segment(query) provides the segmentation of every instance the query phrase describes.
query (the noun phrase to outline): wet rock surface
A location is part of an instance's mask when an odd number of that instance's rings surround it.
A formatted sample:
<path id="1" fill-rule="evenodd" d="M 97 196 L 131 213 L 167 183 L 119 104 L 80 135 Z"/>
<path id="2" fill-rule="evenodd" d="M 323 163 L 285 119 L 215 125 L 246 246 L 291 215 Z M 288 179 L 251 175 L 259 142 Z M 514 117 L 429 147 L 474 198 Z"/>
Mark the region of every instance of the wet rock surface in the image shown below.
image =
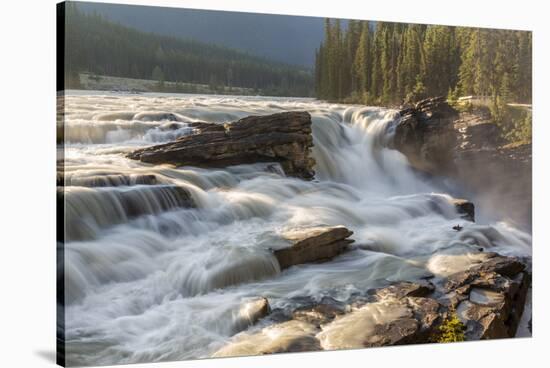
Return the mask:
<path id="1" fill-rule="evenodd" d="M 310 149 L 313 144 L 311 132 L 311 115 L 307 112 L 296 111 L 279 113 L 263 116 L 250 116 L 228 124 L 218 124 L 198 122 L 189 124 L 194 130 L 194 134 L 184 136 L 172 142 L 139 149 L 129 154 L 129 158 L 153 164 L 173 164 L 178 166 L 219 167 L 260 162 L 279 162 L 287 175 L 307 179 L 313 178 L 314 174 L 313 170 L 314 160 L 310 153 Z"/>
<path id="2" fill-rule="evenodd" d="M 487 253 L 479 263 L 474 264 L 468 269 L 431 282 L 426 280 L 395 282 L 385 287 L 368 290 L 343 302 L 327 297 L 318 302 L 311 302 L 290 312 L 274 310 L 265 318 L 273 320 L 273 324 L 250 333 L 246 332 L 236 335 L 230 343 L 220 349 L 214 356 L 245 355 L 320 350 L 328 350 L 427 343 L 436 342 L 440 332 L 440 326 L 450 317 L 456 315 L 463 324 L 465 340 L 476 340 L 514 337 L 519 323 L 530 282 L 530 277 L 524 262 L 516 258 Z"/>
<path id="3" fill-rule="evenodd" d="M 238 312 L 238 316 L 237 321 L 235 324 L 238 331 L 242 331 L 247 327 L 253 325 L 263 318 L 267 316 L 271 311 L 271 309 L 267 298 L 262 297 L 255 299 L 251 300 L 244 303 L 243 304 Z"/>
<path id="4" fill-rule="evenodd" d="M 255 333 L 244 333 L 236 335 L 233 342 L 223 347 L 212 355 L 215 357 L 240 356 L 252 355 L 258 355 L 278 353 L 293 352 L 316 351 L 321 349 L 319 341 L 315 336 L 317 330 L 314 325 L 305 322 L 294 320 L 293 320 L 269 326 Z"/>
<path id="5" fill-rule="evenodd" d="M 443 291 L 452 296 L 451 306 L 456 309 L 458 317 L 466 325 L 466 339 L 471 340 L 503 338 L 515 336 L 524 308 L 530 283 L 530 276 L 526 270 L 526 265 L 517 258 L 491 254 L 489 259 L 464 271 L 450 276 L 443 285 Z"/>
<path id="6" fill-rule="evenodd" d="M 286 232 L 281 236 L 288 242 L 290 246 L 275 250 L 274 254 L 280 265 L 281 269 L 285 269 L 294 265 L 313 262 L 321 262 L 329 260 L 345 251 L 348 246 L 354 241 L 347 238 L 354 233 L 343 226 L 325 227 L 321 226 L 312 228 L 298 229 Z"/>

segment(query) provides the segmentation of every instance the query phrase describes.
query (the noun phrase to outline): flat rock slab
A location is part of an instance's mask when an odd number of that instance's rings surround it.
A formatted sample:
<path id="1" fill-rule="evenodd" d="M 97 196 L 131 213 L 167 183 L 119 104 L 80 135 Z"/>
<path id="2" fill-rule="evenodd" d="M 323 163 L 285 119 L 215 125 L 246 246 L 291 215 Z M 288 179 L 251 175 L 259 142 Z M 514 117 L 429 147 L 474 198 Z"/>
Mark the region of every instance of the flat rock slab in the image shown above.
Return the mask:
<path id="1" fill-rule="evenodd" d="M 282 238 L 289 244 L 288 247 L 275 250 L 274 254 L 278 261 L 281 269 L 285 269 L 294 265 L 313 262 L 320 262 L 329 260 L 343 252 L 354 240 L 346 239 L 354 233 L 343 226 L 324 226 L 302 229 L 292 230 L 282 234 Z"/>
<path id="2" fill-rule="evenodd" d="M 130 153 L 127 157 L 147 163 L 158 164 L 172 164 L 178 166 L 213 167 L 224 167 L 234 165 L 262 162 L 279 162 L 286 175 L 307 179 L 312 179 L 314 175 L 313 167 L 315 162 L 311 154 L 313 143 L 311 132 L 311 117 L 309 113 L 304 111 L 292 111 L 263 116 L 250 116 L 231 123 L 223 124 L 216 124 L 200 122 L 191 123 L 190 127 L 194 129 L 194 134 L 183 136 L 172 142 L 139 149 Z"/>
<path id="3" fill-rule="evenodd" d="M 470 301 L 479 305 L 498 305 L 504 302 L 504 295 L 498 292 L 484 289 L 480 288 L 472 288 L 470 292 L 470 296 L 469 297 Z"/>

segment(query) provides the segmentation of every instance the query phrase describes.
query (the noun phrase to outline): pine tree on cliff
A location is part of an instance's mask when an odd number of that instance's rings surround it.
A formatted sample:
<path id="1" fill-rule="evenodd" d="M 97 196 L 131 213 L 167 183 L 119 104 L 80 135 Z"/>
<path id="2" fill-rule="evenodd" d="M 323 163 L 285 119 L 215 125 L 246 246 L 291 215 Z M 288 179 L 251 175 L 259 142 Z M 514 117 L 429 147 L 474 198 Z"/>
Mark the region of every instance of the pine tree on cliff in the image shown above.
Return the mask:
<path id="1" fill-rule="evenodd" d="M 457 83 L 458 69 L 460 65 L 460 55 L 453 27 L 452 26 L 428 26 L 425 36 L 423 48 L 424 52 L 424 60 L 422 74 L 422 79 L 428 95 L 445 95 L 450 90 L 454 90 Z"/>
<path id="2" fill-rule="evenodd" d="M 334 99 L 336 96 L 337 77 L 337 73 L 335 67 L 336 59 L 335 42 L 334 31 L 330 19 L 327 18 L 325 21 L 325 26 L 324 61 L 323 65 L 325 69 L 326 78 L 324 78 L 323 89 L 325 92 L 324 98 L 329 99 Z"/>
<path id="3" fill-rule="evenodd" d="M 414 24 L 407 27 L 403 34 L 402 41 L 402 49 L 398 73 L 398 92 L 397 96 L 402 98 L 413 92 L 415 88 L 420 75 L 424 67 L 424 58 L 422 46 L 423 31 L 421 25 Z"/>
<path id="4" fill-rule="evenodd" d="M 362 31 L 361 21 L 354 20 L 350 20 L 348 24 L 348 29 L 345 35 L 345 69 L 346 73 L 345 90 L 345 96 L 350 95 L 358 91 L 359 87 L 359 80 L 353 66 L 359 47 L 359 43 Z"/>
<path id="5" fill-rule="evenodd" d="M 496 46 L 494 63 L 495 73 L 494 79 L 492 83 L 494 84 L 493 90 L 495 95 L 501 96 L 503 101 L 509 102 L 518 98 L 518 94 L 513 92 L 519 90 L 519 66 L 517 62 L 518 46 L 517 39 L 513 32 L 500 30 L 496 40 L 497 46 Z"/>
<path id="6" fill-rule="evenodd" d="M 345 76 L 349 67 L 347 70 L 345 63 L 343 42 L 341 24 L 340 20 L 336 18 L 334 28 L 334 45 L 333 49 L 334 55 L 334 62 L 333 66 L 336 77 L 335 86 L 335 94 L 334 98 L 337 100 L 340 100 L 345 97 Z"/>
<path id="7" fill-rule="evenodd" d="M 380 60 L 382 80 L 382 94 L 381 98 L 383 103 L 389 103 L 391 100 L 391 96 L 392 78 L 394 77 L 392 65 L 393 57 L 392 51 L 393 45 L 393 27 L 388 23 L 385 28 L 383 40 L 383 46 L 381 50 L 381 56 Z"/>
<path id="8" fill-rule="evenodd" d="M 491 82 L 494 80 L 494 67 L 493 63 L 494 57 L 494 38 L 490 33 L 494 30 L 477 29 L 473 29 L 466 40 L 466 44 L 462 56 L 462 62 L 459 73 L 461 92 L 464 94 L 472 94 L 482 96 L 491 96 L 492 88 Z"/>
<path id="9" fill-rule="evenodd" d="M 360 39 L 359 40 L 357 52 L 356 52 L 353 66 L 354 78 L 357 80 L 356 91 L 362 96 L 370 90 L 372 69 L 371 50 L 371 37 L 369 23 L 367 22 L 362 22 Z"/>
<path id="10" fill-rule="evenodd" d="M 385 77 L 390 79 L 387 84 L 389 88 L 386 92 L 386 100 L 391 102 L 396 103 L 400 102 L 401 98 L 398 92 L 398 79 L 397 75 L 398 71 L 398 65 L 400 57 L 401 49 L 401 40 L 403 32 L 406 27 L 406 25 L 398 23 L 393 23 L 393 27 L 391 29 L 391 40 L 389 53 L 390 57 L 390 61 L 389 70 Z"/>
<path id="11" fill-rule="evenodd" d="M 381 94 L 382 89 L 383 85 L 383 81 L 381 59 L 382 52 L 384 47 L 385 39 L 385 32 L 383 22 L 379 22 L 376 26 L 372 51 L 372 67 L 371 84 L 369 93 L 372 97 L 375 104 L 377 99 L 378 101 Z"/>

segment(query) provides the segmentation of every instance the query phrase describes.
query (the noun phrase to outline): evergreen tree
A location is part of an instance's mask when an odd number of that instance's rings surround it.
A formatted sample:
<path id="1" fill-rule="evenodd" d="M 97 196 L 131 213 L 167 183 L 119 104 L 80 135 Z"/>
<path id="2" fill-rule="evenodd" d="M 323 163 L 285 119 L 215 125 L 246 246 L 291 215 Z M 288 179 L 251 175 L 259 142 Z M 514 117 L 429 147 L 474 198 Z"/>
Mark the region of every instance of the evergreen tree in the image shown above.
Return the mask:
<path id="1" fill-rule="evenodd" d="M 422 79 L 428 94 L 434 96 L 439 95 L 443 95 L 450 90 L 454 90 L 457 83 L 457 76 L 460 63 L 460 56 L 456 41 L 453 27 L 445 26 L 428 26 L 425 36 L 423 48 L 425 56 L 422 73 Z"/>
<path id="2" fill-rule="evenodd" d="M 425 68 L 424 65 L 424 57 L 422 47 L 422 26 L 418 25 L 409 25 L 403 34 L 402 41 L 402 49 L 399 72 L 399 97 L 407 96 L 417 88 L 417 92 L 423 88 L 423 81 L 418 77 Z"/>
<path id="3" fill-rule="evenodd" d="M 325 22 L 325 39 L 316 53 L 315 78 L 317 97 L 336 101 L 348 99 L 369 104 L 396 104 L 405 100 L 414 101 L 426 96 L 439 96 L 448 95 L 450 100 L 456 101 L 460 95 L 476 95 L 491 98 L 493 106 L 498 103 L 502 106 L 513 100 L 528 102 L 531 98 L 531 50 L 531 32 L 479 29 L 473 28 L 377 22 L 373 33 L 368 22 L 350 21 L 346 30 L 342 30 L 340 21 L 331 22 L 328 18 Z"/>
<path id="4" fill-rule="evenodd" d="M 362 96 L 370 90 L 371 80 L 371 70 L 372 66 L 371 53 L 371 38 L 369 24 L 368 22 L 362 22 L 360 38 L 358 44 L 358 48 L 355 54 L 353 69 L 354 79 L 356 82 L 354 90 L 358 92 Z"/>

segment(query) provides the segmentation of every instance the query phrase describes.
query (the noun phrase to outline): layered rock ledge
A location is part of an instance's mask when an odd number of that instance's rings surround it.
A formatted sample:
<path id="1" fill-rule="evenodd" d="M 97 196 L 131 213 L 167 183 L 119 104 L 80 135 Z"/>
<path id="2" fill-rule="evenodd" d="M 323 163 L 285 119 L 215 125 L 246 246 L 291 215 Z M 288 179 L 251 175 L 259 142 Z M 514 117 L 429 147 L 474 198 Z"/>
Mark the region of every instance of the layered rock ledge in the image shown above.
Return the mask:
<path id="1" fill-rule="evenodd" d="M 330 227 L 326 226 L 292 230 L 282 234 L 283 239 L 288 242 L 288 246 L 281 249 L 274 250 L 274 254 L 278 261 L 281 269 L 285 269 L 294 265 L 313 262 L 321 262 L 329 260 L 346 250 L 349 245 L 355 241 L 351 239 L 346 239 L 354 233 L 343 226 L 336 226 Z"/>
<path id="2" fill-rule="evenodd" d="M 312 179 L 314 175 L 313 167 L 315 163 L 310 150 L 313 145 L 311 130 L 311 117 L 308 112 L 294 111 L 262 116 L 249 116 L 232 123 L 220 124 L 197 122 L 189 124 L 194 130 L 193 134 L 184 136 L 174 141 L 137 150 L 130 153 L 129 158 L 152 164 L 171 164 L 179 166 L 216 167 L 263 162 L 279 162 L 286 175 L 306 179 Z"/>

